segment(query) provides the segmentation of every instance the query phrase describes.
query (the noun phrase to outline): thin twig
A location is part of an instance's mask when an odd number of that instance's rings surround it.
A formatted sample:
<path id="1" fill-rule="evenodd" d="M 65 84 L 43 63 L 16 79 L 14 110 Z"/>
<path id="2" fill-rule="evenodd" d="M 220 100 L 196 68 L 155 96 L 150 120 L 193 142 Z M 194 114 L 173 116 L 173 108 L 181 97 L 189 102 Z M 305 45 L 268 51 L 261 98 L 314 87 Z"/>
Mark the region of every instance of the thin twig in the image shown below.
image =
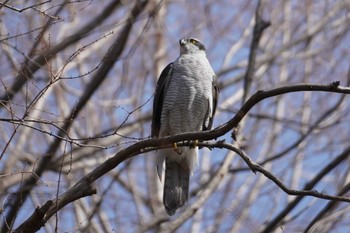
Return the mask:
<path id="1" fill-rule="evenodd" d="M 63 131 L 68 131 L 72 123 L 82 109 L 95 91 L 106 77 L 108 73 L 113 66 L 115 62 L 122 53 L 126 44 L 130 32 L 137 17 L 147 5 L 148 1 L 140 1 L 135 4 L 129 15 L 125 25 L 121 31 L 105 57 L 103 62 L 98 72 L 92 77 L 91 81 L 87 86 L 82 97 L 79 100 L 76 106 L 65 121 L 63 128 L 62 126 Z M 11 223 L 13 223 L 20 207 L 25 201 L 28 196 L 30 191 L 36 185 L 36 180 L 30 177 L 23 182 L 23 191 L 21 188 L 18 192 L 11 195 L 11 207 L 7 211 L 6 220 Z M 52 144 L 51 144 L 43 157 L 39 162 L 35 172 L 38 176 L 41 176 L 56 153 L 62 140 L 56 138 Z M 4 232 L 10 230 L 4 225 L 2 229 Z M 57 136 L 64 136 L 61 130 Z M 79 35 L 80 38 L 83 35 Z"/>
<path id="2" fill-rule="evenodd" d="M 253 36 L 250 47 L 250 51 L 249 55 L 248 64 L 244 78 L 244 91 L 242 101 L 243 104 L 247 99 L 249 95 L 251 84 L 255 69 L 257 50 L 258 52 L 259 43 L 262 36 L 263 31 L 268 27 L 269 27 L 271 23 L 267 21 L 265 21 L 262 17 L 262 12 L 263 8 L 260 0 L 256 9 L 255 16 L 255 23 L 253 32 Z"/>

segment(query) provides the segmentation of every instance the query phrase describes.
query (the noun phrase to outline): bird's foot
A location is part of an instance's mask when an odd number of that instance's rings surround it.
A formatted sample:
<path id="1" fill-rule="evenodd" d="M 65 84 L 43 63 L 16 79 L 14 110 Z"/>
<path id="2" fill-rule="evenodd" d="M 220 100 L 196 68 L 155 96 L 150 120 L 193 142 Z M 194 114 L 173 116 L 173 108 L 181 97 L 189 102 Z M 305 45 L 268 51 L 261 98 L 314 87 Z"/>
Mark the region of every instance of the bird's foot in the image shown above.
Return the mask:
<path id="1" fill-rule="evenodd" d="M 182 150 L 181 149 L 177 147 L 177 143 L 173 143 L 173 147 L 175 152 L 179 154 L 182 154 Z"/>
<path id="2" fill-rule="evenodd" d="M 191 142 L 193 143 L 190 145 L 190 148 L 193 149 L 198 146 L 198 144 L 199 140 L 195 140 Z"/>

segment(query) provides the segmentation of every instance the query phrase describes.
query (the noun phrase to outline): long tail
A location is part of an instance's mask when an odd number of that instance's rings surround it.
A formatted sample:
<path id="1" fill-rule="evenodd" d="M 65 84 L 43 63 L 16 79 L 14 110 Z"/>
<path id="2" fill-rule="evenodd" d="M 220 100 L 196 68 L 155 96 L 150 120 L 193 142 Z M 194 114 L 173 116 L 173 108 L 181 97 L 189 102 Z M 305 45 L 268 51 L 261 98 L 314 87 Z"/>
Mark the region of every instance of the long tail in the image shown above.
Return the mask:
<path id="1" fill-rule="evenodd" d="M 189 189 L 189 180 L 191 171 L 185 158 L 181 161 L 174 161 L 166 157 L 166 161 L 165 178 L 164 185 L 163 202 L 166 210 L 169 215 L 175 214 L 176 210 L 183 206 L 188 199 Z"/>

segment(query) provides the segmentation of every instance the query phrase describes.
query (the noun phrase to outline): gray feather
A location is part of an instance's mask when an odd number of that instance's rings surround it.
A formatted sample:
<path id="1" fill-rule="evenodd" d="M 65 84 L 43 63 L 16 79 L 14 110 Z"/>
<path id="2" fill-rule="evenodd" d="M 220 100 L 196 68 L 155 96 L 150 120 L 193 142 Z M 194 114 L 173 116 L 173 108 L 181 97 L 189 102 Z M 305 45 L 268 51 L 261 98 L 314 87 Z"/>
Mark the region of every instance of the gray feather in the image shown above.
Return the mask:
<path id="1" fill-rule="evenodd" d="M 184 159 L 183 162 L 179 163 L 176 161 L 171 161 L 168 159 L 166 159 L 166 165 L 165 180 L 164 187 L 163 202 L 166 210 L 169 215 L 175 214 L 176 210 L 183 206 L 187 202 L 188 198 L 189 190 L 189 185 L 190 171 Z"/>
<path id="2" fill-rule="evenodd" d="M 180 39 L 180 56 L 166 67 L 162 73 L 157 83 L 153 107 L 152 128 L 152 137 L 162 137 L 187 132 L 195 132 L 211 129 L 217 103 L 218 89 L 216 83 L 216 76 L 206 56 L 205 47 L 198 39 L 192 38 Z M 165 172 L 163 202 L 168 214 L 173 215 L 177 209 L 184 205 L 188 199 L 189 185 L 189 179 L 197 162 L 198 148 L 180 147 L 182 148 L 170 148 L 160 150 L 158 154 L 157 169 L 160 179 L 163 174 L 163 162 L 166 161 Z"/>

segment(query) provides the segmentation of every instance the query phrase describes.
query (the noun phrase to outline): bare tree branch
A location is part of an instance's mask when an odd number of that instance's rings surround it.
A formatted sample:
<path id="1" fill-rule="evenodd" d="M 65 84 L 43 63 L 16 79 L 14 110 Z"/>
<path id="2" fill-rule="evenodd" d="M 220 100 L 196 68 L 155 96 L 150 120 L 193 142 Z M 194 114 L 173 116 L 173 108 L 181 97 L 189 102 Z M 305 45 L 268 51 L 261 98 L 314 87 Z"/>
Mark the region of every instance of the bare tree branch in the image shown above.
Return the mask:
<path id="1" fill-rule="evenodd" d="M 107 74 L 113 66 L 118 57 L 120 56 L 128 39 L 129 33 L 137 17 L 147 4 L 147 1 L 141 1 L 133 8 L 127 21 L 116 40 L 112 46 L 100 68 L 86 89 L 83 96 L 82 96 L 74 109 L 66 120 L 64 126 L 62 127 L 63 131 L 59 131 L 59 137 L 63 136 L 63 132 L 68 131 L 70 126 L 75 118 L 85 105 L 95 91 L 105 78 Z M 20 206 L 23 204 L 30 191 L 35 184 L 37 180 L 31 177 L 25 181 L 19 191 L 11 195 L 9 199 L 11 203 L 8 203 L 9 208 L 5 220 L 7 222 L 12 226 Z M 60 144 L 61 140 L 58 137 L 51 145 L 43 157 L 39 162 L 35 170 L 35 174 L 40 177 L 43 173 L 54 156 Z M 6 224 L 3 225 L 3 230 L 8 230 Z"/>
<path id="2" fill-rule="evenodd" d="M 335 206 L 339 205 L 339 201 L 335 200 L 332 200 L 318 213 L 306 228 L 305 227 L 304 233 L 308 233 L 317 222 L 321 221 L 324 216 L 332 209 L 336 207 Z M 350 190 L 350 183 L 347 183 L 337 194 L 337 196 L 342 196 L 349 192 Z"/>
<path id="3" fill-rule="evenodd" d="M 45 64 L 57 54 L 69 46 L 77 42 L 83 38 L 92 30 L 102 22 L 108 18 L 120 4 L 120 0 L 114 0 L 102 11 L 100 15 L 93 19 L 87 24 L 75 33 L 68 37 L 52 48 L 48 51 L 40 55 L 35 57 L 31 57 L 26 61 L 25 61 L 22 69 L 19 74 L 15 79 L 16 80 L 12 86 L 4 95 L 0 97 L 0 110 L 12 100 L 15 95 L 23 86 L 28 80 L 32 79 L 33 75 L 39 68 Z M 49 22 L 52 20 L 50 18 Z"/>
<path id="4" fill-rule="evenodd" d="M 262 161 L 258 161 L 258 164 L 263 165 L 280 158 L 288 153 L 302 143 L 310 134 L 314 132 L 315 129 L 326 119 L 333 113 L 338 110 L 341 105 L 344 101 L 347 95 L 343 95 L 330 109 L 325 112 L 316 120 L 314 124 L 310 126 L 304 134 L 300 135 L 300 136 L 296 141 L 286 148 L 280 152 L 276 154 L 272 155 L 268 157 Z M 234 168 L 236 169 L 231 169 L 230 172 L 244 171 L 249 170 L 246 168 Z"/>
<path id="5" fill-rule="evenodd" d="M 283 190 L 290 194 L 295 195 L 300 195 L 291 202 L 273 219 L 268 223 L 265 228 L 259 232 L 263 233 L 267 233 L 273 230 L 278 227 L 278 223 L 304 198 L 304 194 L 336 201 L 345 201 L 349 202 L 350 198 L 337 196 L 332 196 L 320 193 L 316 191 L 295 191 L 289 192 L 292 190 L 285 190 L 284 186 Z M 305 185 L 304 190 L 311 190 L 323 177 L 329 173 L 329 171 L 333 169 L 338 165 L 349 157 L 350 151 L 350 147 L 346 149 L 332 161 L 325 167 L 310 181 Z"/>
<path id="6" fill-rule="evenodd" d="M 244 78 L 244 90 L 243 94 L 242 103 L 244 103 L 248 97 L 249 95 L 250 88 L 255 70 L 256 62 L 256 58 L 258 50 L 260 40 L 262 36 L 263 31 L 268 27 L 270 26 L 270 22 L 265 21 L 262 17 L 262 13 L 263 9 L 261 2 L 261 0 L 259 0 L 258 3 L 255 14 L 255 23 L 253 32 L 253 36 L 250 47 L 250 52 L 248 60 L 248 65 Z"/>
<path id="7" fill-rule="evenodd" d="M 85 188 L 91 187 L 94 182 L 102 176 L 133 156 L 158 149 L 171 147 L 175 142 L 180 146 L 188 146 L 192 144 L 191 140 L 212 140 L 224 135 L 233 128 L 237 126 L 250 109 L 262 100 L 269 97 L 299 91 L 317 91 L 350 94 L 350 88 L 339 86 L 339 83 L 336 82 L 328 85 L 320 85 L 304 84 L 282 87 L 266 91 L 258 91 L 243 105 L 241 109 L 232 119 L 222 126 L 210 131 L 195 133 L 187 133 L 161 138 L 144 140 L 136 143 L 120 151 L 110 158 L 84 177 L 68 190 L 51 202 L 57 203 L 57 207 L 54 206 L 49 209 L 44 217 L 44 223 L 59 210 L 69 203 L 80 197 L 91 195 L 90 189 Z M 254 162 L 239 148 L 223 142 L 220 142 L 212 144 L 208 143 L 199 144 L 199 146 L 225 148 L 234 151 L 241 157 L 254 173 L 259 172 L 263 174 L 289 195 L 295 195 L 299 196 L 296 200 L 300 201 L 305 195 L 317 197 L 324 199 L 350 202 L 350 198 L 329 195 L 310 190 L 323 176 L 345 159 L 347 158 L 350 152 L 350 147 L 346 150 L 324 169 L 315 179 L 305 186 L 304 190 L 301 191 L 289 189 L 277 178 L 258 164 Z M 276 226 L 271 223 L 263 232 L 269 232 Z M 192 216 L 201 204 L 194 206 L 194 212 L 190 210 Z M 173 226 L 176 229 L 179 223 Z M 215 182 L 216 186 L 219 183 Z M 277 218 L 276 222 L 280 221 Z M 200 199 L 203 201 L 206 199 Z"/>
<path id="8" fill-rule="evenodd" d="M 350 166 L 344 154 L 348 150 L 350 107 L 348 99 L 349 89 L 349 56 L 349 2 L 340 0 L 310 1 L 180 1 L 151 0 L 147 1 L 39 1 L 3 1 L 0 5 L 1 19 L 0 32 L 0 82 L 0 204 L 0 232 L 9 230 L 51 232 L 146 232 L 262 232 L 267 228 L 289 232 L 316 231 L 320 233 L 339 231 L 350 226 L 347 216 L 350 209 L 346 193 Z M 178 135 L 157 140 L 149 139 L 151 102 L 157 77 L 164 67 L 178 56 L 178 40 L 184 37 L 197 37 L 206 44 L 208 58 L 218 76 L 221 91 L 214 123 L 218 127 L 211 131 Z M 191 188 L 188 203 L 170 218 L 166 215 L 161 198 L 162 187 L 155 170 L 156 150 L 170 147 L 173 141 L 183 146 L 190 146 L 196 138 L 201 140 L 199 165 L 191 178 Z M 136 5 L 147 4 L 137 16 L 130 17 Z M 267 31 L 260 28 L 267 21 L 272 22 Z M 148 152 L 147 156 L 136 156 Z M 131 20 L 132 27 L 127 30 Z"/>

